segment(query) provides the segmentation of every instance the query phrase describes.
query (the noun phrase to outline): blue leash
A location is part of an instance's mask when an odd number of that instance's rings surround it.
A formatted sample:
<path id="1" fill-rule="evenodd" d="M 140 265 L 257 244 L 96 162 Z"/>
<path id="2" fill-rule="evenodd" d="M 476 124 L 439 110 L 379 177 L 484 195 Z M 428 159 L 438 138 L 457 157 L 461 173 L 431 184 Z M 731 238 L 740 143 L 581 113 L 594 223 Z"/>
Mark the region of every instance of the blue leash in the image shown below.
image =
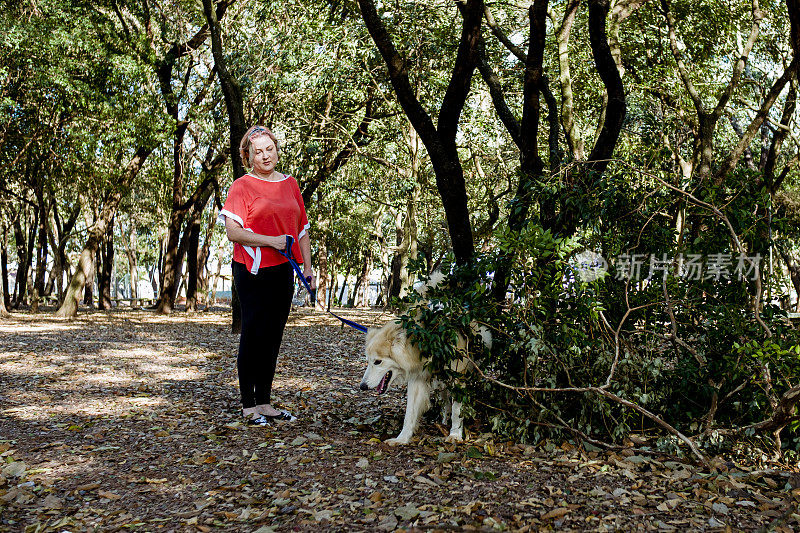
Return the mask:
<path id="1" fill-rule="evenodd" d="M 294 240 L 291 235 L 286 235 L 286 252 L 279 250 L 277 252 L 286 257 L 297 275 L 305 287 L 309 294 L 312 305 L 316 303 L 316 289 L 312 289 L 310 285 L 311 277 L 306 277 L 293 257 L 292 251 L 292 247 Z M 328 310 L 327 312 L 332 315 L 343 323 L 363 333 L 367 333 L 367 327 L 353 321 L 343 318 Z"/>

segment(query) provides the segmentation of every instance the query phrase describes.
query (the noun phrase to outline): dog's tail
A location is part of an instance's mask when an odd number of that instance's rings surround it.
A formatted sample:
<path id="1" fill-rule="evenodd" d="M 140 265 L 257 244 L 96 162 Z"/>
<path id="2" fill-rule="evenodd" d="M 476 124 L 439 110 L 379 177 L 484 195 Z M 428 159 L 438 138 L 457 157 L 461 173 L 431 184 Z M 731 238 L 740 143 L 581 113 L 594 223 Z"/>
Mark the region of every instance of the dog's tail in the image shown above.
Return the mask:
<path id="1" fill-rule="evenodd" d="M 491 332 L 487 327 L 476 322 L 472 321 L 470 325 L 471 330 L 473 335 L 480 337 L 483 344 L 486 348 L 491 349 L 492 347 L 492 336 Z"/>
<path id="2" fill-rule="evenodd" d="M 437 287 L 445 278 L 445 274 L 438 270 L 431 273 L 427 281 L 416 289 L 419 294 L 424 297 L 427 293 L 429 289 Z"/>

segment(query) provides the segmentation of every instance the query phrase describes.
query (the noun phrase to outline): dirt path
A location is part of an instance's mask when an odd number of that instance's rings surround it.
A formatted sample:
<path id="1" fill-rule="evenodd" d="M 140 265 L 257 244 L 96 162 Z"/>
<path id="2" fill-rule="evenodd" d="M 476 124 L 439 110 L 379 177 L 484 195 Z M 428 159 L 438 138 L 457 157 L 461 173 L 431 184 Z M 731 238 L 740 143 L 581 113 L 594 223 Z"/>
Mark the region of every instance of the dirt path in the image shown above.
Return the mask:
<path id="1" fill-rule="evenodd" d="M 533 447 L 500 442 L 473 430 L 467 443 L 446 445 L 436 424 L 426 419 L 411 446 L 395 449 L 381 442 L 398 432 L 402 417 L 402 391 L 391 391 L 381 398 L 359 391 L 363 335 L 322 316 L 302 310 L 291 316 L 275 383 L 276 401 L 300 417 L 296 424 L 251 429 L 240 424 L 235 369 L 236 337 L 228 332 L 229 315 L 222 312 L 162 317 L 147 311 L 84 313 L 72 321 L 19 313 L 0 323 L 0 531 L 273 531 L 512 530 L 754 530 L 765 527 L 788 532 L 799 526 L 800 476 L 784 469 L 755 470 L 728 464 L 713 473 L 663 458 L 642 455 L 630 449 L 620 453 L 587 453 L 567 445 Z M 389 316 L 371 312 L 343 313 L 368 325 L 382 324 Z"/>

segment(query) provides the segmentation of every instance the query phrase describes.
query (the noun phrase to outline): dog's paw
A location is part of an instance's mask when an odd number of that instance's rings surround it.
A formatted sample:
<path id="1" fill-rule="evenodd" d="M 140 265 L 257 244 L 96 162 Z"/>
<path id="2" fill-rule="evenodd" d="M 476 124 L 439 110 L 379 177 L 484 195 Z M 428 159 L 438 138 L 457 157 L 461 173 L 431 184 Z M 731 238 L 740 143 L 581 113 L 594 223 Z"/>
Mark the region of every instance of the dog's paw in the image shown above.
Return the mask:
<path id="1" fill-rule="evenodd" d="M 446 437 L 445 441 L 449 443 L 463 442 L 463 438 L 461 435 L 457 434 L 450 434 Z"/>
<path id="2" fill-rule="evenodd" d="M 384 442 L 389 445 L 392 446 L 405 445 L 409 443 L 410 439 L 408 438 L 404 438 L 396 437 L 398 438 L 393 438 L 385 440 Z"/>

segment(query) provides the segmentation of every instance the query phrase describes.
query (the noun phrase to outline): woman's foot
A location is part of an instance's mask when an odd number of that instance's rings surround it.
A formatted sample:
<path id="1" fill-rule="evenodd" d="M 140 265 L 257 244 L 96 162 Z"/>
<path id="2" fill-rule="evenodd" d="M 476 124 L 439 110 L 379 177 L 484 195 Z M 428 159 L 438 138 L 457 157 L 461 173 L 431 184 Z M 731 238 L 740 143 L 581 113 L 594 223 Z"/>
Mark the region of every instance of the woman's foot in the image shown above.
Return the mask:
<path id="1" fill-rule="evenodd" d="M 269 420 L 275 420 L 291 422 L 297 419 L 286 410 L 280 410 L 276 409 L 269 404 L 262 404 L 255 407 L 257 413 Z"/>
<path id="2" fill-rule="evenodd" d="M 251 426 L 265 426 L 269 425 L 269 419 L 263 415 L 255 408 L 243 408 L 243 416 L 247 424 Z"/>

